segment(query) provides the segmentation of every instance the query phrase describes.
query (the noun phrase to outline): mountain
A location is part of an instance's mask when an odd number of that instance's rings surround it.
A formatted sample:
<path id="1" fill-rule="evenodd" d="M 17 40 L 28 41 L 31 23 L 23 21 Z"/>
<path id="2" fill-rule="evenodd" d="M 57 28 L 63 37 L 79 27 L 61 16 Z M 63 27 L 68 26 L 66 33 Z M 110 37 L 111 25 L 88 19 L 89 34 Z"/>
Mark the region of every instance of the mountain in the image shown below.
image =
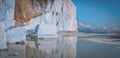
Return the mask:
<path id="1" fill-rule="evenodd" d="M 79 22 L 78 22 L 77 26 L 78 24 L 78 31 L 80 32 L 93 33 L 107 33 L 116 32 L 114 31 L 119 32 L 120 31 L 119 28 L 110 28 L 105 26 L 101 27 L 96 27 L 89 25 Z"/>

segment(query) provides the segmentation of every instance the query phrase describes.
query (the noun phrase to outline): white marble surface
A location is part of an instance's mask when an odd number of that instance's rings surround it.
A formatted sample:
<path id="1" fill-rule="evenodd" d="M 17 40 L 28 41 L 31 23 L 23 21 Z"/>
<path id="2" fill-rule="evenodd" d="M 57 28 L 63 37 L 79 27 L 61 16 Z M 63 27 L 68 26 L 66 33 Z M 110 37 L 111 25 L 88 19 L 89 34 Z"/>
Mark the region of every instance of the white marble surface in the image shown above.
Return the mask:
<path id="1" fill-rule="evenodd" d="M 77 31 L 77 27 L 76 16 L 76 8 L 72 2 L 71 0 L 64 0 L 66 1 L 60 0 L 55 0 L 52 5 L 51 2 L 48 2 L 47 8 L 45 9 L 46 13 L 44 15 L 40 16 L 37 17 L 32 19 L 29 23 L 29 25 L 25 28 L 30 29 L 34 29 L 36 25 L 38 25 L 39 23 L 40 28 L 39 26 L 39 30 L 38 34 L 43 34 L 41 35 L 46 34 L 57 34 L 57 32 L 62 31 Z"/>
<path id="2" fill-rule="evenodd" d="M 7 43 L 5 34 L 4 21 L 0 21 L 0 49 L 6 49 L 7 47 Z"/>
<path id="3" fill-rule="evenodd" d="M 14 16 L 15 3 L 15 0 L 5 0 L 6 5 L 5 3 L 6 10 L 5 17 L 5 29 L 9 28 L 10 27 L 15 25 Z"/>
<path id="4" fill-rule="evenodd" d="M 16 27 L 18 28 L 14 28 L 6 32 L 6 36 L 7 40 L 9 43 L 13 43 L 17 42 L 26 41 L 26 30 L 22 27 Z"/>

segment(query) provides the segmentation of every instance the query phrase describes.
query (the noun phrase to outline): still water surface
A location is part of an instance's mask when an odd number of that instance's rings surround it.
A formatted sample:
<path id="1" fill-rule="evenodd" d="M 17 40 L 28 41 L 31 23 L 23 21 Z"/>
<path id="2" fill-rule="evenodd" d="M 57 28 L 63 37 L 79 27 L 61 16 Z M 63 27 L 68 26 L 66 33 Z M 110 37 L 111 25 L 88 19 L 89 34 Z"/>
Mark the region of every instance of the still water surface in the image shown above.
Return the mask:
<path id="1" fill-rule="evenodd" d="M 27 40 L 27 43 L 23 45 L 17 44 L 8 44 L 8 50 L 6 51 L 0 51 L 0 58 L 120 58 L 120 46 L 119 44 L 115 45 L 117 44 L 108 44 L 104 43 L 94 42 L 84 40 L 80 40 L 83 39 L 90 38 L 94 39 L 94 38 L 96 39 L 97 38 L 99 39 L 110 38 L 106 36 L 91 36 L 93 37 L 85 36 L 87 37 L 83 36 L 85 37 L 65 37 L 53 38 L 43 39 L 39 39 Z M 120 42 L 119 40 L 118 42 Z"/>

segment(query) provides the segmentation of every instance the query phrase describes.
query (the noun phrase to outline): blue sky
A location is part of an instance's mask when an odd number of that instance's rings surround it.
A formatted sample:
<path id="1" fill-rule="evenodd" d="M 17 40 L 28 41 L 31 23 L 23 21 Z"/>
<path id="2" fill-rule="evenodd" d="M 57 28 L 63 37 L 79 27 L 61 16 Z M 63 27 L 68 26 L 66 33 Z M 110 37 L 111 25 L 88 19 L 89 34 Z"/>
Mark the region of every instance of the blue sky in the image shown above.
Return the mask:
<path id="1" fill-rule="evenodd" d="M 77 16 L 78 22 L 81 22 L 85 24 L 91 25 L 95 27 L 101 27 L 106 26 L 111 28 L 114 27 L 120 28 L 120 24 L 119 26 L 120 22 L 120 0 L 73 0 L 74 4 L 76 5 L 77 11 Z"/>

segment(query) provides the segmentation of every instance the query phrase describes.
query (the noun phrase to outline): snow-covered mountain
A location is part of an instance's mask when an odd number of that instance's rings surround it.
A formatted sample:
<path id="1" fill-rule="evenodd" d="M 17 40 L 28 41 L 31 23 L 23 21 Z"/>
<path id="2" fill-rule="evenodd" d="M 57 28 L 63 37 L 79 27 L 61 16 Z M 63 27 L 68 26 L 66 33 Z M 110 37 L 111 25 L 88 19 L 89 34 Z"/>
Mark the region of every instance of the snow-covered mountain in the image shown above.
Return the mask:
<path id="1" fill-rule="evenodd" d="M 120 29 L 118 28 L 112 27 L 114 28 L 107 27 L 105 26 L 101 27 L 97 27 L 90 25 L 79 22 L 78 22 L 77 26 L 78 24 L 78 31 L 81 32 L 94 33 L 103 33 L 116 32 L 120 31 Z"/>

